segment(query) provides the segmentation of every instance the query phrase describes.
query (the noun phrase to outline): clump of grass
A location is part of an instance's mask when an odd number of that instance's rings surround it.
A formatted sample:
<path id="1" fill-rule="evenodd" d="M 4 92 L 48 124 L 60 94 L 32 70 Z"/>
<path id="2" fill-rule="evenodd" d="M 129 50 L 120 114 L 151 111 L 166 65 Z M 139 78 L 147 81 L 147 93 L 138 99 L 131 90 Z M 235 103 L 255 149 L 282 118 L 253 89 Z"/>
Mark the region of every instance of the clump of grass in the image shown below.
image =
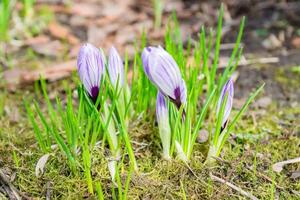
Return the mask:
<path id="1" fill-rule="evenodd" d="M 207 119 L 210 135 L 210 148 L 207 159 L 209 162 L 213 161 L 212 157 L 218 157 L 231 131 L 235 124 L 253 100 L 263 88 L 263 85 L 256 90 L 248 99 L 232 121 L 227 119 L 231 109 L 226 104 L 227 100 L 232 102 L 233 94 L 229 99 L 225 98 L 227 91 L 221 93 L 236 68 L 242 52 L 240 44 L 244 27 L 245 18 L 241 19 L 240 27 L 235 45 L 227 66 L 222 74 L 217 74 L 222 30 L 223 7 L 222 5 L 219 14 L 217 30 L 214 32 L 210 30 L 208 39 L 206 35 L 205 27 L 201 27 L 200 38 L 194 49 L 189 42 L 188 47 L 186 51 L 184 50 L 179 27 L 176 17 L 173 19 L 174 26 L 169 26 L 165 38 L 165 45 L 167 52 L 160 47 L 148 47 L 144 49 L 142 57 L 144 57 L 143 63 L 145 71 L 152 83 L 157 86 L 160 93 L 157 98 L 157 111 L 161 138 L 164 151 L 164 158 L 171 158 L 175 149 L 178 157 L 185 162 L 189 161 L 191 157 L 198 133 Z M 192 66 L 187 66 L 187 55 L 192 55 L 195 62 Z M 203 96 L 207 97 L 205 101 L 201 106 L 201 111 L 198 105 L 200 96 L 203 100 Z M 176 90 L 179 89 L 179 94 L 176 98 L 170 91 L 171 86 L 176 96 Z M 214 43 L 214 57 L 211 59 L 209 55 L 213 47 Z M 159 77 L 164 77 L 164 82 L 158 78 Z M 169 70 L 173 77 L 166 73 Z M 156 68 L 150 65 L 158 64 Z M 151 59 L 155 60 L 157 56 L 156 61 L 151 62 Z M 161 98 L 162 95 L 166 97 L 166 99 Z M 163 112 L 169 112 L 169 114 L 163 114 Z M 225 113 L 228 114 L 225 121 Z M 152 73 L 150 67 L 154 68 Z M 217 38 L 213 38 L 214 33 Z M 159 52 L 156 55 L 155 51 Z M 169 63 L 168 65 L 163 63 Z"/>
<path id="2" fill-rule="evenodd" d="M 297 199 L 298 197 L 293 191 L 300 191 L 298 180 L 290 177 L 292 172 L 298 169 L 298 165 L 288 165 L 281 174 L 274 174 L 270 169 L 273 163 L 298 156 L 299 137 L 295 131 L 298 125 L 299 107 L 293 108 L 272 105 L 266 110 L 266 114 L 262 114 L 255 106 L 251 106 L 251 114 L 247 113 L 241 118 L 240 125 L 233 128 L 234 134 L 261 134 L 265 136 L 256 142 L 246 138 L 242 140 L 231 138 L 229 143 L 225 144 L 222 155 L 224 162 L 220 161 L 212 168 L 202 165 L 205 160 L 206 145 L 195 143 L 193 158 L 189 163 L 190 167 L 197 176 L 193 175 L 185 165 L 179 161 L 168 162 L 160 158 L 160 143 L 157 129 L 151 119 L 154 117 L 153 113 L 144 119 L 141 118 L 130 127 L 129 133 L 133 141 L 146 144 L 144 148 L 134 145 L 135 152 L 139 168 L 142 173 L 138 174 L 133 173 L 126 199 L 143 198 L 161 199 L 166 198 L 181 199 L 185 193 L 187 199 L 220 199 L 243 198 L 225 185 L 213 182 L 209 177 L 209 172 L 217 175 L 233 183 L 261 199 L 270 199 L 271 195 L 275 190 L 279 198 L 290 199 Z M 32 127 L 22 108 L 20 111 L 21 118 L 18 124 L 9 124 L 7 115 L 0 116 L 0 168 L 9 171 L 11 175 L 16 171 L 16 178 L 12 183 L 22 192 L 31 198 L 45 198 L 45 193 L 50 192 L 52 198 L 72 199 L 81 198 L 98 198 L 94 195 L 88 194 L 86 181 L 82 172 L 77 175 L 72 175 L 64 155 L 57 149 L 52 153 L 56 155 L 51 157 L 46 165 L 44 175 L 40 178 L 35 177 L 34 170 L 37 161 L 43 154 L 37 146 L 33 133 Z M 100 144 L 93 152 L 91 173 L 95 184 L 100 181 L 105 198 L 111 198 L 112 190 L 111 178 L 107 168 L 106 156 Z M 22 107 L 21 100 L 24 95 L 24 91 L 17 90 L 16 93 L 7 93 L 5 105 L 9 107 Z M 68 80 L 46 85 L 49 91 L 59 90 L 59 96 L 63 97 L 65 93 L 64 82 L 68 83 L 74 81 Z M 38 100 L 43 111 L 47 111 L 42 97 L 34 96 Z M 276 185 L 283 187 L 282 189 L 272 187 L 272 183 L 264 177 L 272 178 Z M 126 170 L 120 172 L 122 183 L 127 177 Z M 15 151 L 19 162 L 18 167 L 12 158 Z M 256 116 L 257 124 L 253 126 L 253 111 Z M 31 97 L 34 92 L 25 92 L 26 96 Z M 262 133 L 267 130 L 267 134 Z"/>
<path id="3" fill-rule="evenodd" d="M 263 85 L 258 88 L 248 99 L 232 120 L 228 120 L 225 114 L 231 111 L 231 105 L 227 107 L 227 102 L 232 101 L 232 97 L 226 88 L 230 83 L 233 88 L 230 78 L 236 68 L 242 52 L 240 45 L 245 19 L 242 19 L 236 43 L 227 66 L 222 74 L 217 74 L 221 37 L 223 9 L 221 6 L 215 40 L 213 40 L 213 31 L 208 32 L 210 37 L 206 38 L 206 30 L 202 26 L 199 42 L 194 46 L 189 42 L 187 51 L 184 51 L 177 20 L 173 29 L 169 26 L 165 39 L 166 52 L 162 47 L 145 47 L 142 57 L 137 50 L 132 67 L 132 74 L 131 85 L 127 83 L 126 75 L 129 68 L 127 55 L 125 58 L 125 67 L 116 52 L 110 54 L 108 64 L 102 51 L 89 44 L 83 46 L 78 57 L 78 72 L 82 82 L 77 89 L 78 99 L 73 100 L 73 92 L 66 87 L 67 95 L 65 102 L 58 96 L 53 103 L 48 96 L 45 82 L 41 80 L 41 88 L 48 113 L 44 113 L 36 101 L 34 101 L 32 107 L 26 99 L 24 102 L 26 110 L 33 127 L 36 139 L 42 152 L 46 153 L 53 152 L 53 144 L 57 144 L 57 148 L 65 156 L 71 175 L 77 177 L 84 177 L 90 194 L 98 194 L 99 199 L 103 199 L 106 195 L 116 199 L 125 199 L 130 192 L 129 187 L 132 171 L 138 171 L 138 165 L 146 166 L 137 162 L 129 132 L 129 124 L 141 116 L 145 119 L 150 119 L 148 112 L 153 112 L 157 87 L 163 99 L 167 102 L 164 106 L 167 113 L 164 117 L 165 121 L 160 128 L 167 124 L 171 126 L 161 134 L 165 158 L 172 159 L 175 155 L 186 164 L 191 165 L 194 161 L 194 148 L 198 134 L 204 123 L 208 126 L 210 134 L 208 155 L 206 160 L 208 164 L 215 162 L 213 158 L 219 156 L 228 138 L 236 123 L 245 111 L 249 105 L 262 89 Z M 102 151 L 102 155 L 110 155 L 113 160 L 107 160 L 108 167 L 112 181 L 109 194 L 105 194 L 101 181 L 95 179 L 92 173 L 95 157 L 94 152 L 100 144 Z M 174 77 L 160 75 L 164 79 L 155 80 L 157 77 L 147 71 L 148 64 L 152 67 L 164 66 L 158 62 L 169 61 L 175 73 Z M 186 183 L 181 182 L 178 197 L 186 198 Z M 195 62 L 192 67 L 187 65 L 187 56 L 192 54 Z M 179 84 L 170 94 L 169 84 L 179 80 Z M 214 56 L 211 61 L 209 56 L 214 42 Z M 127 172 L 126 180 L 121 180 L 121 173 Z M 146 46 L 145 34 L 142 39 L 142 47 Z M 177 87 L 179 87 L 181 95 L 176 95 Z M 206 96 L 204 102 L 198 98 Z M 103 151 L 108 147 L 109 153 Z M 167 131 L 170 136 L 164 137 Z M 160 54 L 153 54 L 156 50 Z M 159 75 L 160 71 L 153 72 Z"/>

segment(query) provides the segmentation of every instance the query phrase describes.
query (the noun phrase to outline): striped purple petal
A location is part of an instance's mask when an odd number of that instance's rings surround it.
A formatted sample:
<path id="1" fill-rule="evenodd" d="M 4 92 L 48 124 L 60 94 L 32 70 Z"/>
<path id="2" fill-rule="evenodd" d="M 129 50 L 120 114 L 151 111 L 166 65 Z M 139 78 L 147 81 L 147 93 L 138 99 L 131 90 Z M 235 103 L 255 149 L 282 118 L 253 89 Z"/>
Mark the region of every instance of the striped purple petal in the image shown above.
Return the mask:
<path id="1" fill-rule="evenodd" d="M 124 83 L 124 66 L 122 60 L 119 55 L 117 51 L 114 47 L 111 47 L 110 52 L 109 50 L 108 67 L 108 71 L 111 82 L 115 88 L 117 86 L 117 82 L 119 81 L 119 85 L 123 85 Z"/>
<path id="2" fill-rule="evenodd" d="M 156 117 L 158 122 L 162 122 L 160 121 L 165 120 L 168 118 L 168 111 L 166 103 L 165 96 L 160 92 L 159 91 L 157 95 L 156 106 Z"/>
<path id="3" fill-rule="evenodd" d="M 156 103 L 156 114 L 158 125 L 160 138 L 162 143 L 163 151 L 163 157 L 166 159 L 170 159 L 170 154 L 169 154 L 171 138 L 171 130 L 169 122 L 169 117 L 168 110 L 165 97 L 162 93 L 158 91 Z"/>
<path id="4" fill-rule="evenodd" d="M 156 48 L 154 47 L 145 47 L 142 53 L 142 60 L 145 73 L 148 77 L 150 80 L 151 82 L 152 80 L 152 79 L 151 75 L 149 71 L 148 59 L 151 52 L 152 48 Z"/>
<path id="5" fill-rule="evenodd" d="M 143 51 L 142 55 L 142 59 L 145 73 L 149 79 L 165 96 L 169 97 L 172 102 L 175 103 L 178 108 L 182 105 L 186 103 L 186 86 L 184 80 L 182 79 L 180 71 L 177 64 L 170 54 L 161 47 L 146 47 Z"/>
<path id="6" fill-rule="evenodd" d="M 220 108 L 227 94 L 227 101 L 224 109 L 224 113 L 222 121 L 222 129 L 224 129 L 226 125 L 228 119 L 231 111 L 233 102 L 234 90 L 233 82 L 232 78 L 230 78 L 223 87 L 222 90 L 218 103 L 217 110 L 217 115 L 218 115 Z"/>
<path id="7" fill-rule="evenodd" d="M 103 74 L 104 76 L 105 70 L 105 57 L 102 50 L 100 48 L 100 50 L 94 46 L 90 44 L 84 44 L 80 49 L 77 60 L 78 72 L 80 79 L 84 86 L 86 90 L 94 101 L 97 99 L 99 92 L 100 85 Z"/>

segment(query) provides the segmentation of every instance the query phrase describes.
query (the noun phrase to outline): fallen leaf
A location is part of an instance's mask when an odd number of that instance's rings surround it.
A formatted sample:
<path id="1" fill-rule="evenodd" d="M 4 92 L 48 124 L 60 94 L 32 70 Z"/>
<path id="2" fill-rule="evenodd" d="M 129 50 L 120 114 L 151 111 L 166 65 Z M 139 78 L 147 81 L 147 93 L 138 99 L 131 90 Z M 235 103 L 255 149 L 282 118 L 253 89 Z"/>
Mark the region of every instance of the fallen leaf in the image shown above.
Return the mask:
<path id="1" fill-rule="evenodd" d="M 151 29 L 153 25 L 153 21 L 145 19 L 146 20 L 144 20 L 140 22 L 135 23 L 133 27 L 136 32 L 137 30 L 137 33 L 142 33 L 143 31 L 147 32 Z M 155 36 L 159 36 L 164 35 L 163 31 L 161 30 L 155 30 L 153 31 L 152 31 L 151 35 L 153 34 Z"/>
<path id="2" fill-rule="evenodd" d="M 35 173 L 36 177 L 40 177 L 44 172 L 45 166 L 47 162 L 50 155 L 49 153 L 44 155 L 38 160 L 38 161 L 35 168 Z"/>
<path id="3" fill-rule="evenodd" d="M 12 68 L 14 69 L 7 70 L 3 72 L 3 77 L 5 84 L 4 88 L 5 86 L 8 90 L 12 91 L 14 91 L 16 90 L 16 86 L 20 84 L 20 78 L 24 70 L 23 70 L 16 68 Z"/>
<path id="4" fill-rule="evenodd" d="M 119 29 L 116 35 L 116 41 L 114 41 L 118 44 L 124 44 L 132 42 L 134 42 L 134 41 L 136 37 L 135 32 L 133 31 L 131 26 L 126 26 L 128 27 L 124 27 L 121 29 Z"/>
<path id="5" fill-rule="evenodd" d="M 291 164 L 295 163 L 300 162 L 300 157 L 296 157 L 298 158 L 291 159 L 284 161 L 276 163 L 272 166 L 273 171 L 278 172 L 278 173 L 281 172 L 284 166 L 284 165 Z"/>
<path id="6" fill-rule="evenodd" d="M 79 15 L 85 17 L 93 18 L 99 16 L 102 11 L 102 9 L 99 5 L 90 3 L 74 3 L 73 5 L 72 3 L 71 11 L 73 15 Z"/>
<path id="7" fill-rule="evenodd" d="M 99 46 L 104 41 L 107 35 L 106 32 L 102 31 L 103 30 L 99 27 L 94 26 L 90 26 L 88 30 L 87 36 L 88 38 L 88 42 L 94 44 L 92 45 Z"/>
<path id="8" fill-rule="evenodd" d="M 81 44 L 80 44 L 73 46 L 70 50 L 68 56 L 69 54 L 69 58 L 76 58 L 81 47 Z"/>
<path id="9" fill-rule="evenodd" d="M 57 57 L 62 54 L 61 53 L 63 50 L 63 46 L 60 41 L 56 40 L 55 41 L 51 41 L 44 43 L 38 43 L 31 46 L 34 51 L 42 55 L 49 56 Z"/>
<path id="10" fill-rule="evenodd" d="M 39 79 L 42 77 L 50 81 L 54 81 L 68 76 L 72 73 L 71 72 L 77 69 L 76 66 L 76 60 L 73 60 L 57 64 L 50 67 L 46 67 L 39 70 L 32 71 L 28 73 L 28 72 L 22 74 L 21 78 L 22 82 L 29 83 Z"/>
<path id="11" fill-rule="evenodd" d="M 172 12 L 176 10 L 176 12 L 179 12 L 184 10 L 184 3 L 181 1 L 169 1 L 167 5 L 166 3 L 164 6 L 164 10 L 167 12 Z"/>
<path id="12" fill-rule="evenodd" d="M 107 34 L 109 34 L 115 32 L 119 29 L 120 29 L 120 25 L 116 23 L 112 24 L 109 24 L 105 26 L 102 27 L 102 31 L 106 33 Z"/>
<path id="13" fill-rule="evenodd" d="M 98 18 L 93 21 L 96 25 L 101 26 L 102 26 L 113 23 L 115 21 L 118 19 L 118 16 L 112 16 L 108 15 L 110 16 L 106 16 L 99 18 Z"/>
<path id="14" fill-rule="evenodd" d="M 82 16 L 76 15 L 72 15 L 70 19 L 70 25 L 76 27 L 77 25 L 77 27 L 81 26 L 85 26 L 87 25 L 87 21 L 86 18 L 85 18 Z"/>
<path id="15" fill-rule="evenodd" d="M 296 48 L 300 48 L 300 37 L 296 37 L 292 39 L 291 44 Z"/>
<path id="16" fill-rule="evenodd" d="M 56 38 L 66 40 L 71 44 L 74 45 L 79 43 L 79 39 L 72 34 L 67 27 L 66 27 L 62 25 L 57 23 L 57 22 L 53 22 L 49 24 L 48 29 L 51 35 L 55 37 Z"/>
<path id="17" fill-rule="evenodd" d="M 123 0 L 123 1 L 114 2 L 110 1 L 104 4 L 103 8 L 101 10 L 101 14 L 105 16 L 120 16 L 125 14 L 125 13 L 127 14 L 129 4 L 130 3 Z M 117 6 L 116 7 L 116 2 L 119 5 Z"/>
<path id="18" fill-rule="evenodd" d="M 53 22 L 49 24 L 48 29 L 52 36 L 59 38 L 64 38 L 68 36 L 69 32 L 67 28 L 55 22 Z"/>
<path id="19" fill-rule="evenodd" d="M 39 80 L 41 76 L 42 77 L 47 80 L 53 81 L 66 77 L 70 76 L 73 71 L 77 69 L 76 64 L 76 59 L 65 62 L 56 64 L 54 64 L 54 65 L 35 70 L 32 71 L 24 70 L 16 68 L 9 70 L 4 71 L 3 76 L 3 78 L 5 82 L 5 87 L 10 90 L 14 90 L 19 86 L 23 86 L 23 85 L 32 83 L 37 80 Z"/>
<path id="20" fill-rule="evenodd" d="M 48 36 L 44 35 L 39 35 L 39 36 L 31 38 L 28 39 L 24 41 L 24 45 L 32 46 L 33 45 L 37 44 L 46 43 L 50 41 L 50 38 Z"/>

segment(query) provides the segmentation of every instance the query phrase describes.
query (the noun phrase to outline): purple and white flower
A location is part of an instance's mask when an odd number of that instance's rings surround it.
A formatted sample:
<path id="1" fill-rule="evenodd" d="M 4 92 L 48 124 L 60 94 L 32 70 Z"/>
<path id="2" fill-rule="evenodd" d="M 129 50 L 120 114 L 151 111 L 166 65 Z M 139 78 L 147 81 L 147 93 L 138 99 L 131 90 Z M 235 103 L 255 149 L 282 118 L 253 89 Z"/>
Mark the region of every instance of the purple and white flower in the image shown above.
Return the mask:
<path id="1" fill-rule="evenodd" d="M 158 92 L 157 96 L 156 105 L 156 116 L 158 124 L 160 137 L 161 139 L 163 150 L 163 157 L 166 159 L 170 159 L 169 150 L 170 150 L 171 136 L 171 130 L 169 122 L 169 115 L 165 97 L 161 92 Z"/>
<path id="2" fill-rule="evenodd" d="M 108 67 L 108 71 L 111 83 L 116 88 L 117 86 L 117 82 L 119 85 L 123 85 L 124 83 L 124 66 L 122 60 L 117 51 L 115 47 L 111 47 L 110 52 L 109 50 Z"/>
<path id="3" fill-rule="evenodd" d="M 102 77 L 105 73 L 105 57 L 102 50 L 97 48 L 96 47 L 92 45 L 87 43 L 88 44 L 85 44 L 81 47 L 79 52 L 77 61 L 78 71 L 79 76 L 86 90 L 89 94 L 93 101 L 97 101 L 96 100 L 98 96 Z"/>
<path id="4" fill-rule="evenodd" d="M 222 129 L 224 129 L 227 123 L 232 107 L 233 102 L 234 90 L 233 82 L 232 78 L 230 78 L 223 87 L 222 90 L 218 103 L 217 110 L 217 115 L 218 115 L 223 102 L 224 101 L 226 96 L 227 96 L 227 99 L 226 104 L 224 110 L 224 114 L 222 117 Z"/>
<path id="5" fill-rule="evenodd" d="M 147 47 L 143 49 L 142 55 L 142 59 L 145 73 L 151 82 L 158 88 L 160 92 L 171 100 L 178 108 L 182 105 L 185 105 L 186 103 L 187 94 L 185 82 L 182 78 L 179 68 L 177 64 L 171 55 L 161 47 Z"/>

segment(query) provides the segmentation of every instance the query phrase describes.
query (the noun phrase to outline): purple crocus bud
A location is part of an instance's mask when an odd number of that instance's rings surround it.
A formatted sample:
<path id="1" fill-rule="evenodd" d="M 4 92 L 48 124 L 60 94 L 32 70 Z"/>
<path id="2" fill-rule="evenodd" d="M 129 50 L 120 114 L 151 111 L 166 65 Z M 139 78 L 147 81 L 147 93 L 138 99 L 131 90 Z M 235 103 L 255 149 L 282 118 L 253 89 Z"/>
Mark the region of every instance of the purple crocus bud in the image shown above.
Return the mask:
<path id="1" fill-rule="evenodd" d="M 170 159 L 169 151 L 170 149 L 171 135 L 171 131 L 169 121 L 169 115 L 165 97 L 161 92 L 158 92 L 157 96 L 156 105 L 156 114 L 159 130 L 160 138 L 162 143 L 163 151 L 163 157 L 166 159 Z"/>
<path id="2" fill-rule="evenodd" d="M 222 103 L 225 99 L 225 98 L 227 94 L 227 99 L 226 104 L 224 109 L 224 113 L 222 121 L 222 129 L 224 129 L 227 123 L 227 121 L 231 111 L 233 102 L 234 90 L 233 82 L 232 78 L 230 78 L 223 87 L 222 90 L 218 103 L 217 110 L 217 114 L 218 114 L 220 109 L 222 105 Z"/>
<path id="3" fill-rule="evenodd" d="M 170 98 L 171 101 L 179 108 L 183 103 L 183 106 L 186 102 L 187 95 L 185 83 L 181 76 L 181 74 L 177 64 L 170 54 L 161 47 L 147 47 L 143 50 L 142 57 L 143 64 L 145 73 L 149 79 L 160 91 L 164 95 Z"/>
<path id="4" fill-rule="evenodd" d="M 110 52 L 109 50 L 108 67 L 108 71 L 111 82 L 114 87 L 117 87 L 117 82 L 119 82 L 119 85 L 123 85 L 124 83 L 124 66 L 122 60 L 119 55 L 115 47 L 111 47 Z"/>
<path id="5" fill-rule="evenodd" d="M 93 101 L 95 102 L 98 96 L 101 80 L 105 72 L 105 57 L 102 50 L 97 48 L 96 47 L 88 43 L 83 45 L 80 49 L 78 56 L 77 63 L 79 76 L 86 90 L 89 94 Z"/>

